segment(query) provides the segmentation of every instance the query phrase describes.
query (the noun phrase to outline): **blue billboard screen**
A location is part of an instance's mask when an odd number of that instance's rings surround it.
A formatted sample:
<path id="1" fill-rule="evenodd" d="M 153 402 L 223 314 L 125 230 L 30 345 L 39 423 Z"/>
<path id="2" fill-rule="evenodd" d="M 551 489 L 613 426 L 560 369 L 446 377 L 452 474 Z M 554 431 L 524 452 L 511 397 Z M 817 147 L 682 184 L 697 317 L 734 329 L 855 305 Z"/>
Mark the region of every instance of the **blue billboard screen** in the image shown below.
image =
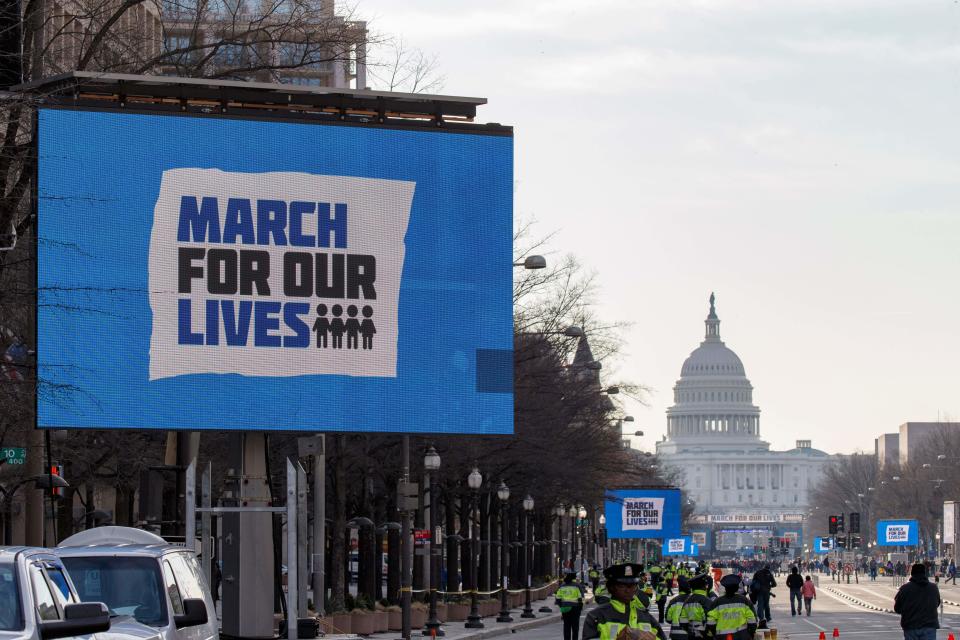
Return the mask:
<path id="1" fill-rule="evenodd" d="M 609 538 L 648 538 L 663 539 L 680 538 L 681 522 L 680 489 L 619 489 L 606 491 L 605 511 L 607 534 Z"/>
<path id="2" fill-rule="evenodd" d="M 697 555 L 693 548 L 695 547 L 690 536 L 681 536 L 683 537 L 665 539 L 662 544 L 662 555 Z"/>
<path id="3" fill-rule="evenodd" d="M 40 109 L 38 143 L 38 426 L 50 428 L 205 429 L 504 434 L 513 433 L 512 210 L 512 138 L 511 134 L 405 129 L 213 117 Z"/>
<path id="4" fill-rule="evenodd" d="M 877 544 L 888 546 L 917 546 L 919 543 L 919 528 L 917 520 L 881 520 L 877 522 Z"/>
<path id="5" fill-rule="evenodd" d="M 815 537 L 814 542 L 814 553 L 829 553 L 835 549 L 835 542 L 833 537 Z"/>

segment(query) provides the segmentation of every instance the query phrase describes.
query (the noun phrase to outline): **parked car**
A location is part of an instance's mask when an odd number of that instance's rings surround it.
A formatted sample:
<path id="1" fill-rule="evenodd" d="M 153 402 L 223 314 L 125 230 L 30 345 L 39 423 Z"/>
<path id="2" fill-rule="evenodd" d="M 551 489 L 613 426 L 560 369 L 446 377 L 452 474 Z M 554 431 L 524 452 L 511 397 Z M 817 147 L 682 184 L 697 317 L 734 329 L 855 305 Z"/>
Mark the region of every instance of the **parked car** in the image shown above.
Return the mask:
<path id="1" fill-rule="evenodd" d="M 125 527 L 107 526 L 85 530 L 66 539 L 54 550 L 73 580 L 82 599 L 105 602 L 111 613 L 131 615 L 139 622 L 159 630 L 163 640 L 218 640 L 218 627 L 213 599 L 194 552 L 183 547 L 170 544 L 151 532 Z"/>
<path id="2" fill-rule="evenodd" d="M 162 640 L 157 630 L 138 623 L 129 617 L 111 614 L 103 602 L 82 602 L 74 585 L 57 557 L 48 549 L 25 547 L 0 547 L 0 639 L 45 640 L 80 638 L 87 640 Z"/>

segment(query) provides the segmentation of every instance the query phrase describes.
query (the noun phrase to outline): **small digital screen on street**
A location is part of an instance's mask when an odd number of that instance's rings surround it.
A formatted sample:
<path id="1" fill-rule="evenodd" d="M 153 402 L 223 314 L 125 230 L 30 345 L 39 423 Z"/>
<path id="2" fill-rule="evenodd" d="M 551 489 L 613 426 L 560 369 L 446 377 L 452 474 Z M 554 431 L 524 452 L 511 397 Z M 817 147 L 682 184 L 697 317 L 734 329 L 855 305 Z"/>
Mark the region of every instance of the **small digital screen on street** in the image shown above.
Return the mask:
<path id="1" fill-rule="evenodd" d="M 512 136 L 508 133 L 446 131 L 195 116 L 41 109 L 39 113 L 38 170 L 38 425 L 51 428 L 207 429 L 506 434 L 513 432 L 512 329 Z"/>

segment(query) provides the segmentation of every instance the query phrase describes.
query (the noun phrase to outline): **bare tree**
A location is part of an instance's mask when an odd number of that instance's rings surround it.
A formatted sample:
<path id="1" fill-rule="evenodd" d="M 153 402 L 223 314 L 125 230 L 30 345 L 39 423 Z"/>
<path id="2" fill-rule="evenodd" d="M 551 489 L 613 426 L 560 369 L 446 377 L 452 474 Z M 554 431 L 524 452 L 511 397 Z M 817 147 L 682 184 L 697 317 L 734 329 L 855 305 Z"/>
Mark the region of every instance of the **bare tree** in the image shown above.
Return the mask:
<path id="1" fill-rule="evenodd" d="M 446 77 L 439 73 L 439 64 L 437 56 L 425 54 L 421 49 L 411 47 L 405 43 L 402 37 L 388 39 L 380 45 L 381 55 L 370 64 L 370 74 L 374 81 L 374 86 L 382 90 L 412 93 L 436 93 L 442 90 Z"/>

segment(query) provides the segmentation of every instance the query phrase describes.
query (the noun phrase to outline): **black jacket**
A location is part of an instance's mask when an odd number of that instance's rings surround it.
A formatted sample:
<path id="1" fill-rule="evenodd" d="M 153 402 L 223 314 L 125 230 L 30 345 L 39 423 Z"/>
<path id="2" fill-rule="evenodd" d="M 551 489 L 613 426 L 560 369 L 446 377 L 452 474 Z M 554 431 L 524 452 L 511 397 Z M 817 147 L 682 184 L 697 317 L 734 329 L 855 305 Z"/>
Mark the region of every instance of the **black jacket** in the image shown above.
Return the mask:
<path id="1" fill-rule="evenodd" d="M 754 574 L 751 588 L 760 591 L 770 592 L 777 584 L 770 570 L 765 568 L 759 570 Z"/>
<path id="2" fill-rule="evenodd" d="M 786 580 L 786 586 L 790 589 L 801 589 L 803 585 L 803 578 L 798 574 L 791 573 Z"/>
<path id="3" fill-rule="evenodd" d="M 938 611 L 941 601 L 938 588 L 925 577 L 913 577 L 901 587 L 895 597 L 894 611 L 901 615 L 901 628 L 906 629 L 939 628 L 938 617 Z"/>

